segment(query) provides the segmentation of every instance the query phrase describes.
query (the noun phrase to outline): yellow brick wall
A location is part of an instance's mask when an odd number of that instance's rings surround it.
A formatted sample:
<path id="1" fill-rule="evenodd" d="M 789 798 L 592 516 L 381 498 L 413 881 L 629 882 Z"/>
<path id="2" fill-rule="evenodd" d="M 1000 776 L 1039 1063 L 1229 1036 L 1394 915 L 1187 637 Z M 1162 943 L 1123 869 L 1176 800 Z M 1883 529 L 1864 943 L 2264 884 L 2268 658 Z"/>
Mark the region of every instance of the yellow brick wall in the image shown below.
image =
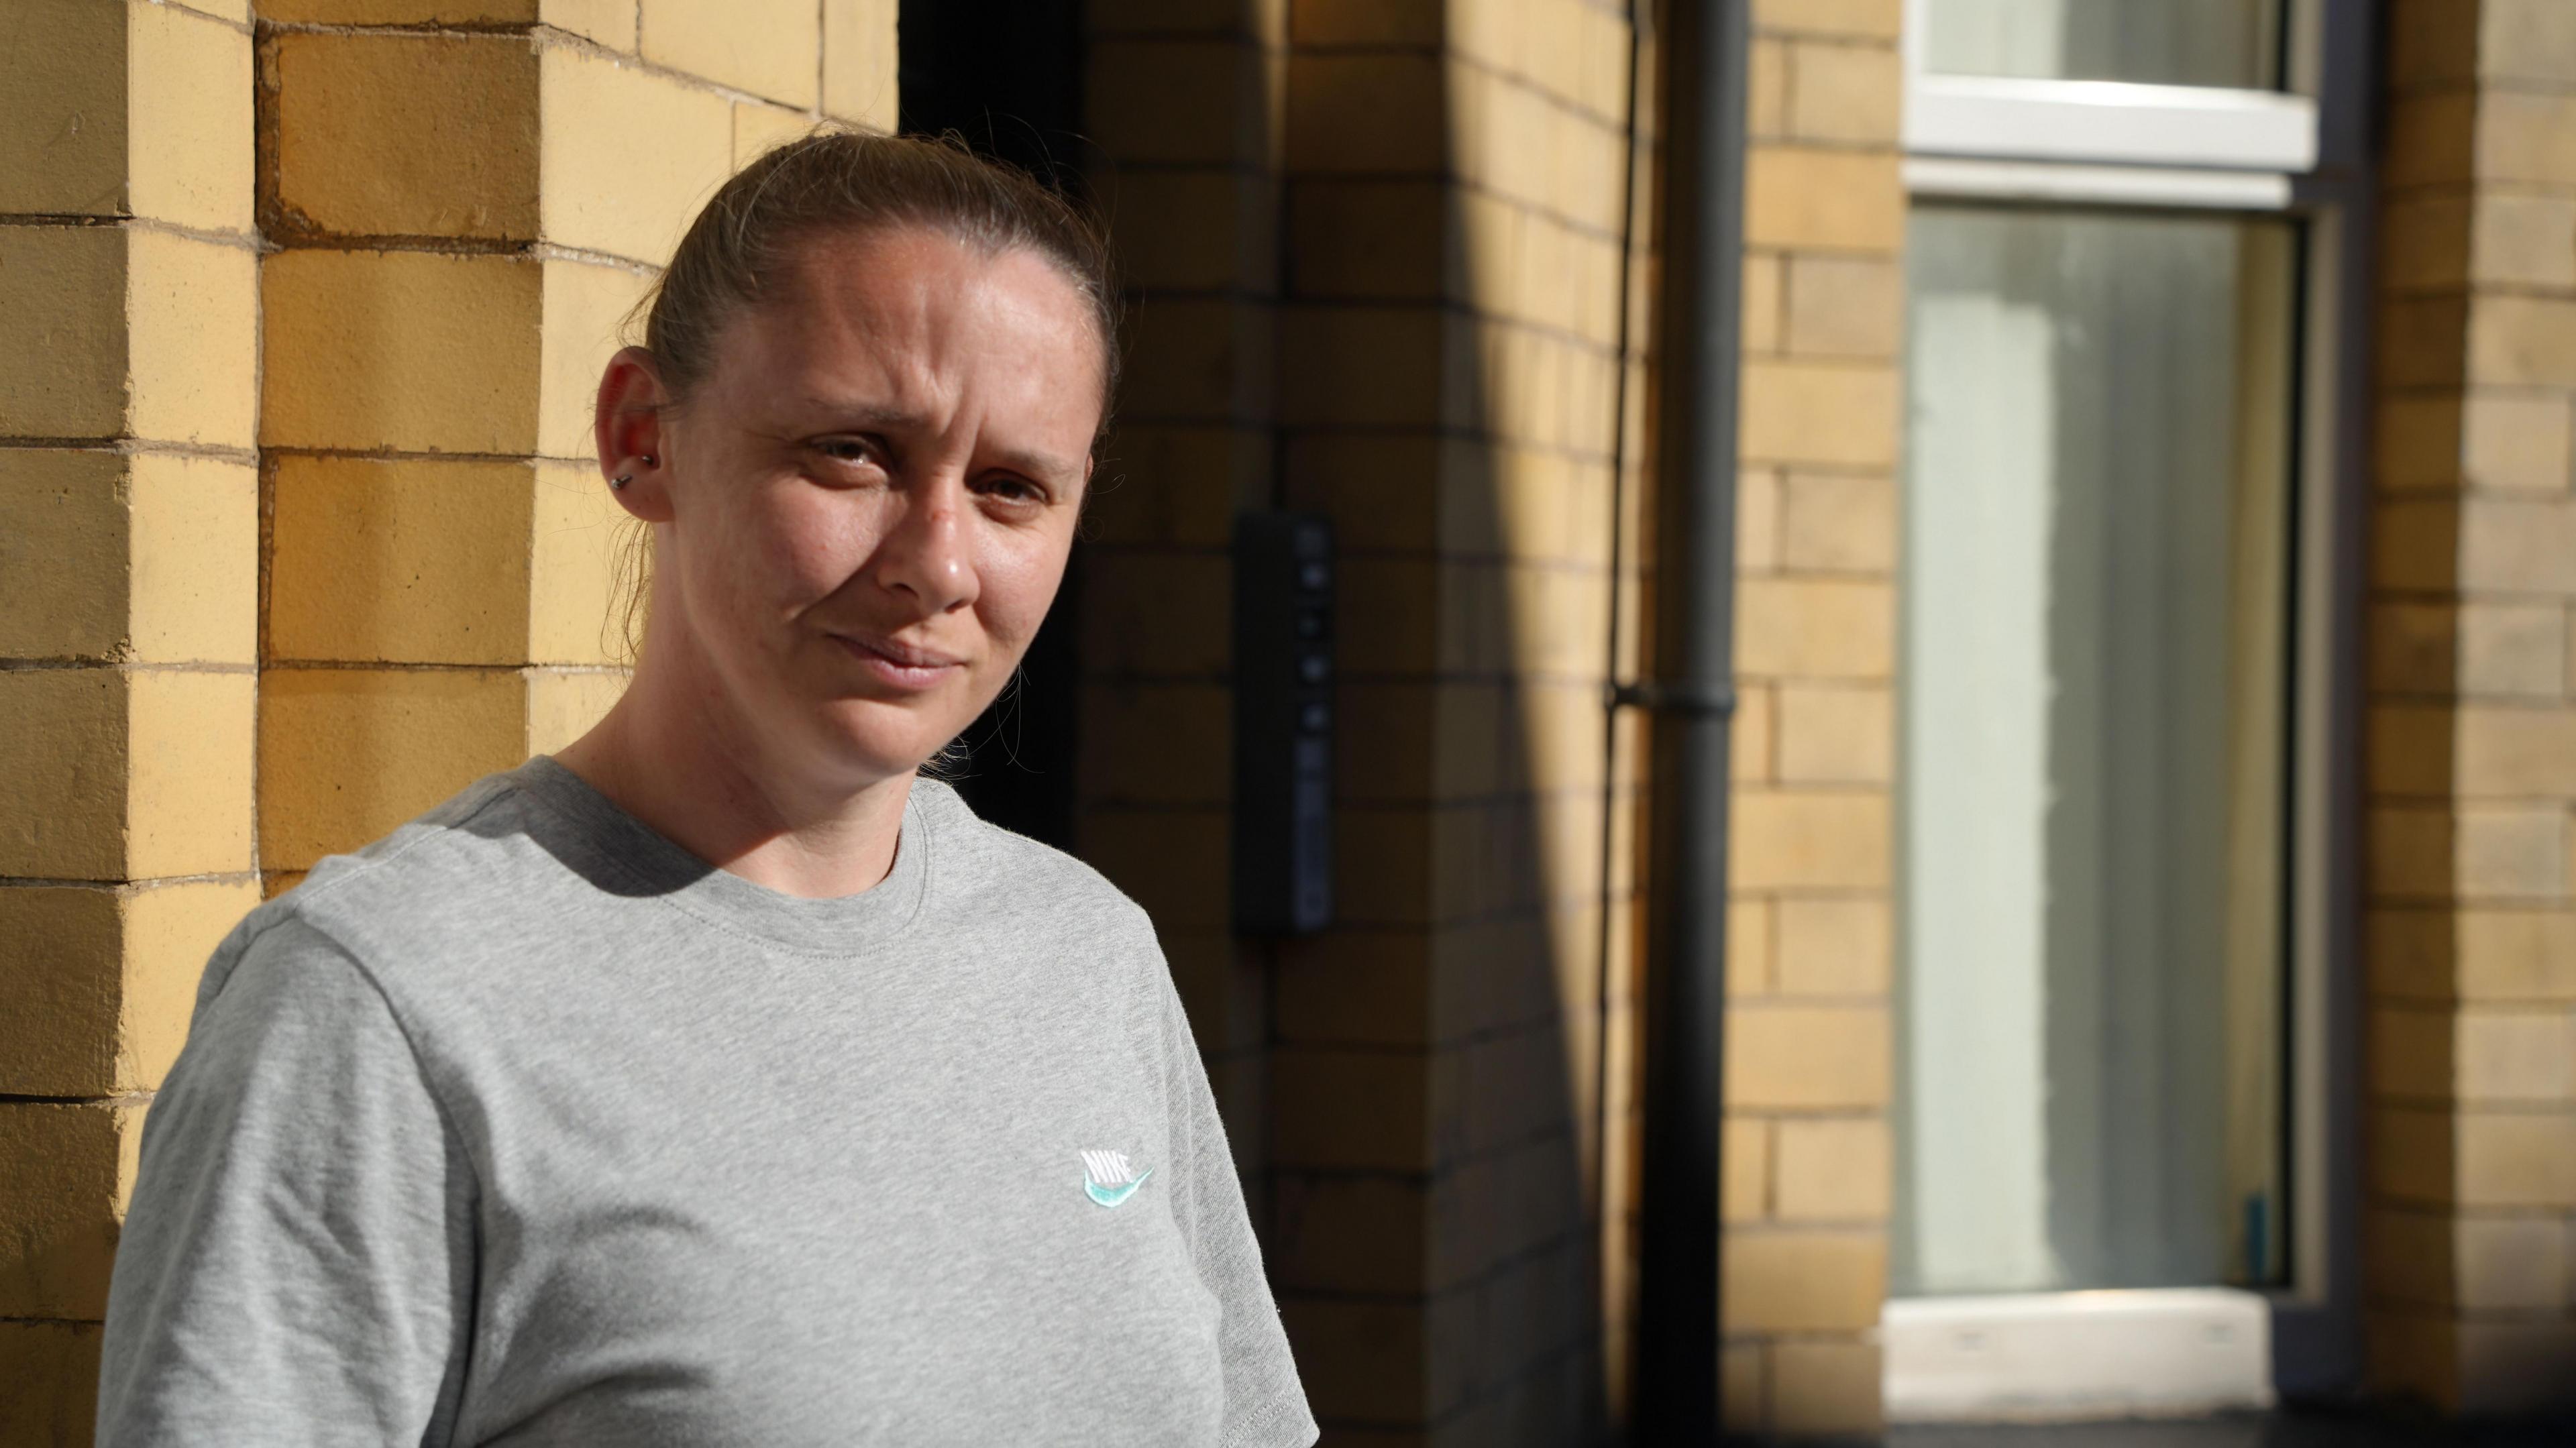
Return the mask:
<path id="1" fill-rule="evenodd" d="M 2368 1194 L 2365 1285 L 2373 1383 L 2474 1412 L 2576 1401 L 2564 1370 L 2576 1352 L 2576 866 L 2576 449 L 2576 148 L 2576 13 L 2550 0 L 2402 0 L 2393 8 L 2368 624 Z"/>
<path id="2" fill-rule="evenodd" d="M 614 701 L 619 654 L 605 626 L 618 520 L 590 461 L 590 394 L 625 317 L 705 195 L 744 160 L 828 117 L 888 128 L 894 123 L 893 0 L 568 0 L 267 0 L 258 37 L 258 196 L 261 229 L 276 250 L 261 266 L 260 480 L 265 521 L 259 752 L 261 865 L 272 890 L 290 884 L 323 855 L 365 842 L 483 773 L 568 741 Z"/>
<path id="3" fill-rule="evenodd" d="M 473 778 L 578 734 L 623 684 L 603 637 L 610 514 L 588 454 L 589 396 L 620 322 L 698 202 L 738 161 L 826 116 L 887 128 L 895 121 L 893 0 L 262 0 L 24 0 L 0 60 L 0 453 L 0 730 L 12 765 L 0 801 L 0 1241 L 0 1443 L 87 1443 L 106 1281 L 142 1114 L 182 1041 L 201 964 L 234 920 L 328 852 L 355 847 Z"/>
<path id="4" fill-rule="evenodd" d="M 1738 533 L 1737 665 L 1724 1180 L 1725 1410 L 1731 1425 L 1800 1434 L 1870 1431 L 1881 1419 L 1876 1327 L 1885 1293 L 1891 1166 L 1892 785 L 1904 191 L 1898 174 L 1899 0 L 1764 0 L 1756 5 L 1749 97 Z"/>
<path id="5" fill-rule="evenodd" d="M 252 790 L 258 520 L 255 464 L 256 252 L 250 194 L 252 37 L 242 4 L 162 5 L 101 0 L 32 0 L 12 8 L 0 69 L 0 427 L 0 736 L 8 762 L 0 805 L 0 1242 L 0 1440 L 85 1443 L 109 1264 L 144 1107 L 180 1045 L 199 965 L 233 920 L 255 903 Z"/>

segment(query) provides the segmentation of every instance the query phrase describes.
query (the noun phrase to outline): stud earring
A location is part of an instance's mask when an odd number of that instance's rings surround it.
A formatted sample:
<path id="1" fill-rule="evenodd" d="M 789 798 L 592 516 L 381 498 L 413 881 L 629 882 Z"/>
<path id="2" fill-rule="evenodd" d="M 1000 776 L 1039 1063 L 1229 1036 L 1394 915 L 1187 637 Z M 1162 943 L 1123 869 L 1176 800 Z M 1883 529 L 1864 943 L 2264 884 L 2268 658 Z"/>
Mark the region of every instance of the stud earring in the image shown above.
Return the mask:
<path id="1" fill-rule="evenodd" d="M 618 476 L 611 480 L 612 490 L 624 490 L 632 480 L 632 474 Z"/>

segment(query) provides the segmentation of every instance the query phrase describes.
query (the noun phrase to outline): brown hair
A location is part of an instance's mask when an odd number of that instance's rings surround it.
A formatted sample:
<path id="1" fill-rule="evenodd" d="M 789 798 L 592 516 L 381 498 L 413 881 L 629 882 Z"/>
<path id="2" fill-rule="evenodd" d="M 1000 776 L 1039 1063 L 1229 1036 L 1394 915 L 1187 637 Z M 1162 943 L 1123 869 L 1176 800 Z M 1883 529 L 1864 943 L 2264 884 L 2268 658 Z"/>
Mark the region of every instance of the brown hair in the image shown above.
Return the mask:
<path id="1" fill-rule="evenodd" d="M 976 156 L 954 133 L 933 139 L 826 128 L 768 151 L 724 183 L 695 217 L 659 280 L 639 305 L 644 345 L 672 397 L 684 400 L 711 371 L 717 337 L 737 310 L 779 299 L 788 289 L 799 245 L 819 234 L 875 231 L 909 226 L 935 230 L 990 255 L 1026 248 L 1052 263 L 1089 306 L 1103 351 L 1101 432 L 1105 433 L 1120 371 L 1115 284 L 1108 241 L 1093 219 L 1019 170 Z M 629 658 L 638 655 L 650 583 L 651 529 L 639 525 L 618 560 L 619 624 Z"/>

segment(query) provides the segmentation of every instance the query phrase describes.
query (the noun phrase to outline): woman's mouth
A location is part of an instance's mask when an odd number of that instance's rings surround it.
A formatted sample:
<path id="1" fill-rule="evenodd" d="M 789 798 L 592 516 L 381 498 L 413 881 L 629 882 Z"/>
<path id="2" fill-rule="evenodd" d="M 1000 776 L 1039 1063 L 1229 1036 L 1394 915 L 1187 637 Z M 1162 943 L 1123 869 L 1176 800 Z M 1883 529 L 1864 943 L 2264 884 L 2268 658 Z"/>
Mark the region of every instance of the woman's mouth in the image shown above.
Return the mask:
<path id="1" fill-rule="evenodd" d="M 831 635 L 876 678 L 894 688 L 907 691 L 921 691 L 935 687 L 963 668 L 963 659 L 889 639 L 835 633 Z"/>

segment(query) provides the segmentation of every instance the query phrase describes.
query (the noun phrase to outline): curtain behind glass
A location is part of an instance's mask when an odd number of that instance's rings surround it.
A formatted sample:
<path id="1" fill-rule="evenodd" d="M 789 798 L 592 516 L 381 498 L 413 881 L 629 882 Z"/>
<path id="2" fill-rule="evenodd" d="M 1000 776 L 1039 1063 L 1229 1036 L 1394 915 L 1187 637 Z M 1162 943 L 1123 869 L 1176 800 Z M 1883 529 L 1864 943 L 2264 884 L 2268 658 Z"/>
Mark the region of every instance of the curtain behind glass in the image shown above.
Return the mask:
<path id="1" fill-rule="evenodd" d="M 1911 310 L 1904 729 L 1905 972 L 1897 1291 L 1923 1293 L 2248 1282 L 2280 1275 L 2282 812 L 2292 231 L 2268 220 L 1930 208 L 1918 210 L 1909 241 Z"/>
<path id="2" fill-rule="evenodd" d="M 2031 78 L 2109 80 L 2268 90 L 2277 84 L 2279 0 L 1930 0 L 1924 45 L 1925 62 L 1933 72 Z"/>

